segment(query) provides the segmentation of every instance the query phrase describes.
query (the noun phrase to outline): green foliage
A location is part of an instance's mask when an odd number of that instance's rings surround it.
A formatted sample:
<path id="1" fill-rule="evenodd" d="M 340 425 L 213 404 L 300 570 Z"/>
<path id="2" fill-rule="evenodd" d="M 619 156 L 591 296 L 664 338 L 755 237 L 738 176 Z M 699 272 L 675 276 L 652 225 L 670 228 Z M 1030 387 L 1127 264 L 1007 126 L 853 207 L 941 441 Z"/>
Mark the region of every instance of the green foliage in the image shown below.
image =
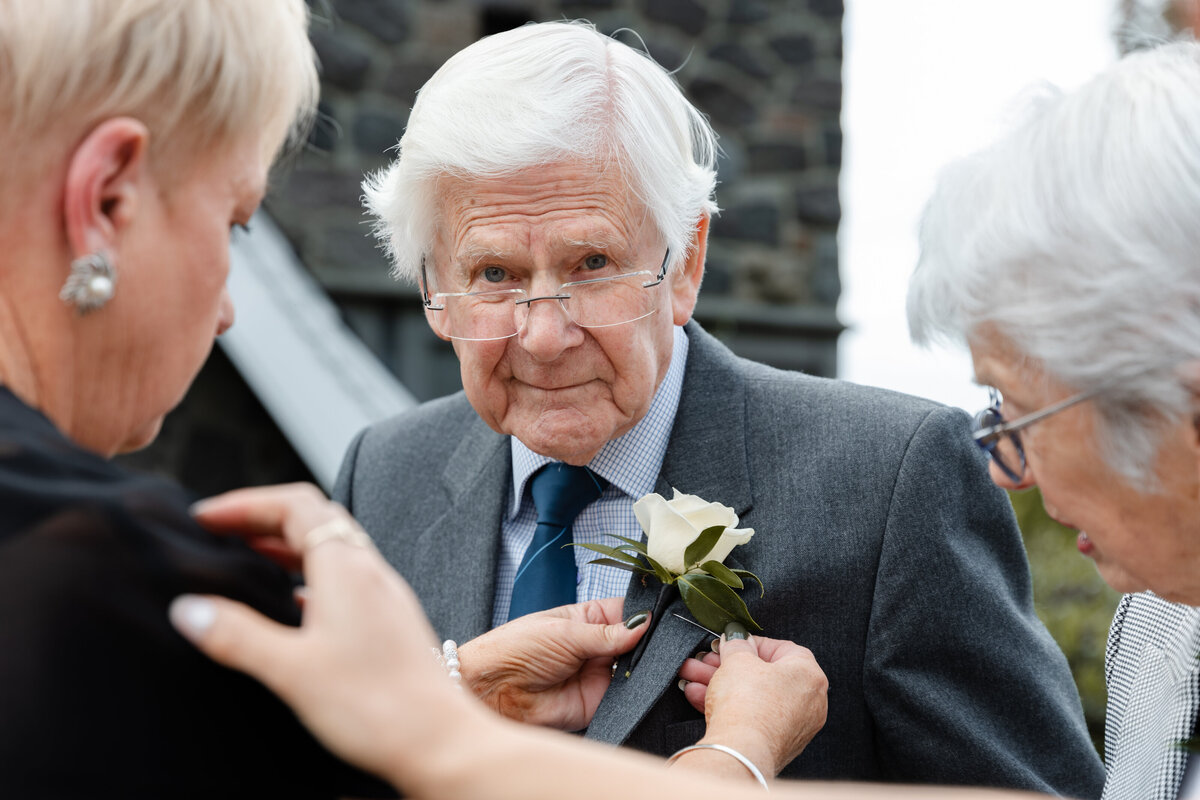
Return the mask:
<path id="1" fill-rule="evenodd" d="M 1091 560 L 1081 555 L 1076 548 L 1076 532 L 1061 526 L 1046 515 L 1038 489 L 1009 493 L 1022 532 L 1031 567 L 1036 611 L 1065 654 L 1078 687 L 1088 727 L 1099 752 L 1104 753 L 1102 748 L 1106 693 L 1104 675 L 1104 654 L 1108 631 L 1120 594 L 1106 585 Z"/>

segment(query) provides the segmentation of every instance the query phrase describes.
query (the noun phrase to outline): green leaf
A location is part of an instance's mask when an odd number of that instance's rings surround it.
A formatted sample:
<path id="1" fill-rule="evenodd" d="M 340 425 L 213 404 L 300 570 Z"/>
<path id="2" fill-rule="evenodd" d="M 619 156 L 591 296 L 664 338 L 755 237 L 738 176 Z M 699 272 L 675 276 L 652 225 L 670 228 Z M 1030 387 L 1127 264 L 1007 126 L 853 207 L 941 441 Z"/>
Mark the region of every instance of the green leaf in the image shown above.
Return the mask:
<path id="1" fill-rule="evenodd" d="M 730 621 L 739 621 L 749 629 L 761 631 L 761 626 L 751 617 L 748 609 L 740 597 L 731 588 L 712 576 L 689 572 L 678 579 L 681 596 L 689 610 L 699 623 L 712 630 L 721 632 Z"/>
<path id="2" fill-rule="evenodd" d="M 636 557 L 629 554 L 618 548 L 595 544 L 585 543 L 573 543 L 565 546 L 571 546 L 580 547 L 627 563 L 639 567 L 645 567 Z"/>
<path id="3" fill-rule="evenodd" d="M 647 555 L 647 551 L 646 546 L 643 542 L 614 534 L 605 534 L 608 536 L 619 540 L 625 543 L 635 551 L 643 555 Z"/>
<path id="4" fill-rule="evenodd" d="M 664 585 L 670 584 L 675 582 L 676 576 L 647 554 L 645 557 L 656 576 Z"/>
<path id="5" fill-rule="evenodd" d="M 737 569 L 733 569 L 732 572 L 744 581 L 748 579 L 751 579 L 758 583 L 760 587 L 760 598 L 765 596 L 765 587 L 761 579 L 755 574 L 747 570 Z"/>
<path id="6" fill-rule="evenodd" d="M 702 564 L 700 568 L 714 577 L 726 585 L 734 589 L 742 589 L 744 584 L 742 580 L 732 570 L 716 560 L 711 560 Z"/>
<path id="7" fill-rule="evenodd" d="M 710 553 L 717 543 L 727 526 L 717 525 L 703 530 L 695 540 L 685 548 L 684 559 L 685 566 L 689 569 L 696 565 Z"/>
<path id="8" fill-rule="evenodd" d="M 604 558 L 591 560 L 587 563 L 619 568 L 634 573 L 654 574 L 652 570 L 646 568 L 641 566 L 635 567 L 623 562 L 612 559 Z"/>

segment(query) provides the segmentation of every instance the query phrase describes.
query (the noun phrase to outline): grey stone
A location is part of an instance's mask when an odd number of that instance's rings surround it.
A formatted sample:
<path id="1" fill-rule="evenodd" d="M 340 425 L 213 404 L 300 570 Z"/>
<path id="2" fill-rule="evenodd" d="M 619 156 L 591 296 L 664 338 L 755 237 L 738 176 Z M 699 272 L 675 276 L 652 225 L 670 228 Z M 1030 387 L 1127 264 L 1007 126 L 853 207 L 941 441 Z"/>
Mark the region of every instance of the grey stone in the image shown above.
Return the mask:
<path id="1" fill-rule="evenodd" d="M 371 60 L 368 52 L 347 37 L 337 32 L 321 28 L 313 28 L 310 38 L 320 62 L 322 81 L 353 92 L 363 88 Z"/>
<path id="2" fill-rule="evenodd" d="M 276 196 L 301 209 L 314 210 L 328 208 L 351 209 L 359 207 L 361 194 L 360 177 L 357 171 L 346 172 L 325 168 L 298 168 L 287 173 Z"/>
<path id="3" fill-rule="evenodd" d="M 331 0 L 335 13 L 344 20 L 355 24 L 384 42 L 395 44 L 405 41 L 409 36 L 411 26 L 406 9 L 406 3 L 395 0 Z"/>
<path id="4" fill-rule="evenodd" d="M 815 14 L 826 19 L 841 19 L 844 14 L 844 5 L 842 0 L 808 0 L 808 8 Z"/>
<path id="5" fill-rule="evenodd" d="M 341 137 L 340 125 L 337 121 L 333 107 L 324 101 L 318 103 L 317 115 L 309 135 L 308 145 L 311 149 L 325 153 L 331 153 L 336 149 Z"/>
<path id="6" fill-rule="evenodd" d="M 810 280 L 810 286 L 813 298 L 822 305 L 835 306 L 840 296 L 839 257 L 836 232 L 818 234 L 814 248 L 815 263 Z"/>
<path id="7" fill-rule="evenodd" d="M 673 26 L 692 36 L 700 34 L 704 29 L 707 23 L 707 10 L 704 5 L 696 0 L 645 0 L 645 15 L 652 21 L 659 22 Z"/>
<path id="8" fill-rule="evenodd" d="M 720 142 L 720 148 L 717 155 L 717 170 L 719 178 L 722 183 L 736 183 L 746 172 L 747 156 L 740 140 L 732 137 L 724 137 Z"/>
<path id="9" fill-rule="evenodd" d="M 732 206 L 724 210 L 712 220 L 711 229 L 713 237 L 749 242 L 754 242 L 774 246 L 779 242 L 779 210 L 775 205 L 764 201 L 757 201 Z"/>
<path id="10" fill-rule="evenodd" d="M 397 144 L 403 132 L 406 119 L 395 114 L 367 110 L 359 113 L 354 123 L 353 138 L 356 149 L 365 155 L 372 157 L 382 156 Z"/>
<path id="11" fill-rule="evenodd" d="M 826 162 L 828 166 L 835 167 L 840 167 L 842 160 L 842 144 L 843 136 L 840 127 L 828 127 L 823 133 L 826 152 Z"/>
<path id="12" fill-rule="evenodd" d="M 700 110 L 709 114 L 713 120 L 732 126 L 746 125 L 756 121 L 758 114 L 757 108 L 746 96 L 744 92 L 738 91 L 724 83 L 708 78 L 698 78 L 691 83 L 690 90 L 691 97 Z"/>
<path id="13" fill-rule="evenodd" d="M 409 109 L 413 105 L 417 92 L 440 67 L 440 63 L 431 60 L 402 58 L 394 63 L 383 78 L 381 89 L 388 94 L 397 98 Z"/>
<path id="14" fill-rule="evenodd" d="M 820 224 L 835 224 L 840 220 L 841 212 L 839 194 L 836 186 L 830 186 L 798 190 L 794 195 L 797 217 L 801 222 Z"/>
<path id="15" fill-rule="evenodd" d="M 734 0 L 730 4 L 730 10 L 728 16 L 728 22 L 735 24 L 754 24 L 766 21 L 771 16 L 771 9 L 769 4 L 763 0 Z"/>
<path id="16" fill-rule="evenodd" d="M 364 218 L 363 223 L 356 225 L 337 224 L 329 226 L 313 249 L 312 258 L 315 266 L 330 270 L 374 272 L 383 275 L 389 270 L 385 253 L 379 247 L 371 227 Z"/>
<path id="17" fill-rule="evenodd" d="M 772 72 L 759 56 L 740 43 L 732 42 L 724 42 L 713 48 L 708 55 L 711 59 L 727 63 L 753 77 L 760 78 L 768 78 Z"/>
<path id="18" fill-rule="evenodd" d="M 816 52 L 816 44 L 811 36 L 800 34 L 789 34 L 775 37 L 769 41 L 770 48 L 787 64 L 793 66 L 808 66 L 814 63 Z"/>
<path id="19" fill-rule="evenodd" d="M 800 108 L 815 110 L 836 112 L 841 110 L 842 96 L 842 85 L 840 80 L 836 80 L 820 78 L 813 78 L 802 82 L 795 90 L 792 97 L 793 103 Z"/>
<path id="20" fill-rule="evenodd" d="M 800 145 L 793 142 L 764 142 L 750 144 L 747 149 L 750 173 L 779 172 L 794 172 L 804 170 L 808 164 L 806 150 Z"/>

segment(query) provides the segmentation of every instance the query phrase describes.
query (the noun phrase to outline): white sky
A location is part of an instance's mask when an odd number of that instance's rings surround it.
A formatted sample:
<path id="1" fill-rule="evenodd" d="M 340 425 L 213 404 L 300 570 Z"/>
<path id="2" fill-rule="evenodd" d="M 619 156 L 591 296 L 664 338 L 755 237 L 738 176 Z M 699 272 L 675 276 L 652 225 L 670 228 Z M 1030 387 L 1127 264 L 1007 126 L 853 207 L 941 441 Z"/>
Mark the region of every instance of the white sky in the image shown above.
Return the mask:
<path id="1" fill-rule="evenodd" d="M 916 229 L 920 211 L 932 190 L 937 170 L 950 160 L 979 148 L 1001 131 L 1015 99 L 1028 85 L 1047 80 L 1065 89 L 1079 85 L 1117 58 L 1110 32 L 1116 0 L 903 0 L 846 0 L 843 125 L 845 144 L 841 188 L 844 214 L 839 233 L 843 287 L 838 317 L 849 326 L 839 345 L 840 377 L 931 398 L 974 411 L 986 404 L 986 392 L 971 383 L 971 367 L 964 351 L 923 351 L 910 345 L 904 314 L 905 285 L 917 258 Z"/>

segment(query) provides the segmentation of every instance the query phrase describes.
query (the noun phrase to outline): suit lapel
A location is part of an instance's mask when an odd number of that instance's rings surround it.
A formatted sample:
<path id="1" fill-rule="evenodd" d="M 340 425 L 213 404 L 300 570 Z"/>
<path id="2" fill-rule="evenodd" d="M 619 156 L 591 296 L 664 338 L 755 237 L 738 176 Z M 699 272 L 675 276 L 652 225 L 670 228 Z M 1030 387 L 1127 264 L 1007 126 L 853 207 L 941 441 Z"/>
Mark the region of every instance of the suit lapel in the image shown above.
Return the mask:
<path id="1" fill-rule="evenodd" d="M 426 612 L 440 636 L 465 641 L 485 633 L 491 628 L 501 521 L 506 513 L 511 481 L 511 460 L 508 439 L 492 431 L 476 417 L 447 463 L 442 479 L 446 494 L 450 499 L 446 513 L 419 535 L 399 561 L 407 566 L 404 573 L 421 598 Z"/>
<path id="2" fill-rule="evenodd" d="M 681 396 L 669 444 L 655 490 L 669 500 L 672 488 L 731 506 L 740 517 L 753 506 L 746 459 L 744 382 L 733 356 L 693 322 L 688 324 L 689 350 Z M 616 674 L 587 731 L 588 738 L 619 744 L 624 742 L 666 690 L 676 682 L 678 669 L 684 660 L 708 642 L 709 634 L 671 615 L 676 613 L 692 619 L 678 595 L 661 617 L 637 667 L 628 679 L 623 676 L 628 666 L 628 655 L 619 660 Z M 631 580 L 624 607 L 627 616 L 653 607 L 659 591 L 658 581 L 635 575 Z M 742 568 L 732 554 L 725 562 L 731 567 Z"/>

